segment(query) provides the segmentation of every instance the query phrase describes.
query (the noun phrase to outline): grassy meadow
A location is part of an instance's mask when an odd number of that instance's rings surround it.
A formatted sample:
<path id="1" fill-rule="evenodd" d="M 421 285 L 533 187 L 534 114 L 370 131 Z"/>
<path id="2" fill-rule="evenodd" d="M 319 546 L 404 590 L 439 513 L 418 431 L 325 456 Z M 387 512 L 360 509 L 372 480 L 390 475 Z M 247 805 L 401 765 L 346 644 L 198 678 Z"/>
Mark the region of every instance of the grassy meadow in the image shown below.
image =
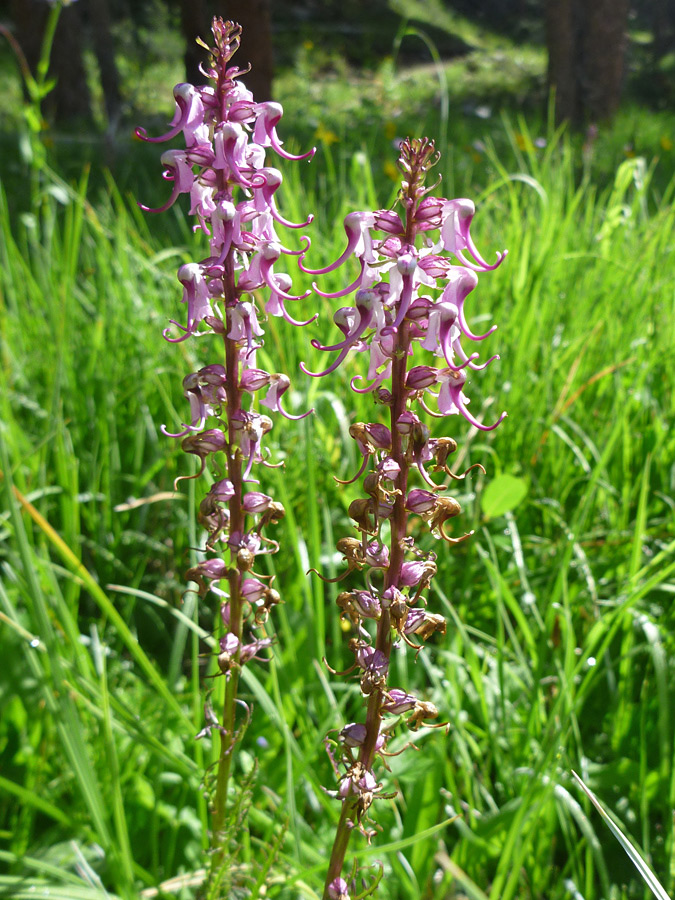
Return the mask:
<path id="1" fill-rule="evenodd" d="M 451 728 L 418 731 L 415 750 L 393 758 L 387 783 L 400 797 L 376 803 L 377 834 L 370 846 L 356 835 L 351 847 L 363 865 L 383 865 L 382 900 L 632 900 L 650 895 L 633 865 L 572 778 L 573 769 L 610 809 L 672 896 L 675 891 L 675 498 L 675 178 L 675 117 L 630 107 L 590 145 L 532 113 L 503 112 L 499 95 L 482 103 L 431 68 L 418 89 L 382 67 L 366 86 L 332 70 L 322 81 L 299 70 L 279 82 L 279 98 L 288 109 L 279 131 L 291 147 L 319 146 L 313 162 L 286 166 L 281 210 L 295 222 L 314 212 L 310 266 L 326 264 L 342 252 L 344 214 L 393 202 L 394 138 L 426 134 L 438 140 L 443 195 L 475 199 L 474 238 L 484 257 L 508 247 L 506 264 L 482 277 L 466 308 L 475 327 L 500 326 L 487 343 L 501 358 L 470 381 L 471 410 L 491 421 L 504 408 L 509 417 L 494 433 L 479 434 L 458 417 L 431 427 L 458 440 L 462 467 L 481 462 L 487 471 L 459 483 L 459 533 L 474 529 L 474 538 L 456 547 L 437 546 L 439 571 L 430 600 L 450 626 L 418 656 L 396 654 L 392 678 L 434 702 Z M 206 255 L 181 204 L 159 217 L 142 214 L 135 201 L 156 205 L 165 195 L 157 149 L 121 139 L 113 150 L 56 141 L 31 203 L 28 170 L 12 133 L 3 135 L 0 205 L 0 656 L 0 898 L 192 898 L 203 866 L 207 817 L 204 778 L 215 755 L 209 740 L 194 741 L 203 723 L 204 684 L 216 708 L 224 688 L 211 653 L 217 610 L 185 589 L 184 571 L 196 560 L 201 538 L 194 514 L 204 486 L 174 480 L 194 463 L 159 429 L 184 420 L 183 375 L 217 359 L 207 338 L 171 346 L 161 338 L 168 319 L 181 317 L 178 265 Z M 304 330 L 270 319 L 263 363 L 292 377 L 291 411 L 317 410 L 299 424 L 277 418 L 268 443 L 284 468 L 266 470 L 263 487 L 287 508 L 276 534 L 283 550 L 266 563 L 284 599 L 266 627 L 275 640 L 269 662 L 246 667 L 242 695 L 254 710 L 234 772 L 252 802 L 232 866 L 250 881 L 246 897 L 318 898 L 340 805 L 321 789 L 335 787 L 323 736 L 360 715 L 358 683 L 329 674 L 349 666 L 348 638 L 333 602 L 341 587 L 306 574 L 312 566 L 331 576 L 341 571 L 335 541 L 352 532 L 347 510 L 359 487 L 338 485 L 359 466 L 348 426 L 379 414 L 369 397 L 347 387 L 362 363 L 358 354 L 329 378 L 310 380 L 298 368 L 327 365 L 309 341 L 335 339 L 331 302 L 314 295 L 292 309 L 297 318 L 321 317 Z M 312 280 L 298 271 L 293 282 L 300 293 Z M 343 285 L 328 275 L 321 287 L 335 291 Z M 147 109 L 136 120 L 152 128 Z"/>

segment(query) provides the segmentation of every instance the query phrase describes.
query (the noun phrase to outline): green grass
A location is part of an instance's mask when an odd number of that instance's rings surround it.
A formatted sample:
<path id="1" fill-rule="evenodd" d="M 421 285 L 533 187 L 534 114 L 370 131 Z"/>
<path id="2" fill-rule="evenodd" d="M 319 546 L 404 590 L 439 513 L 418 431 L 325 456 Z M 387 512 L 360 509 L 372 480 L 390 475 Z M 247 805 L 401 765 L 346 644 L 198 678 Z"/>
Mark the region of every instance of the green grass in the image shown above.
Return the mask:
<path id="1" fill-rule="evenodd" d="M 442 165 L 446 193 L 476 197 L 475 239 L 485 255 L 508 246 L 509 259 L 498 271 L 483 275 L 470 305 L 473 322 L 500 324 L 488 347 L 502 357 L 472 382 L 472 408 L 490 418 L 506 407 L 510 416 L 495 433 L 476 436 L 455 419 L 439 427 L 459 441 L 463 467 L 481 461 L 489 473 L 460 484 L 461 528 L 477 530 L 471 541 L 440 553 L 433 603 L 450 621 L 448 632 L 414 662 L 402 654 L 391 663 L 397 683 L 413 686 L 438 706 L 451 729 L 418 733 L 415 750 L 392 759 L 388 783 L 401 797 L 378 802 L 375 812 L 381 830 L 370 848 L 358 837 L 353 846 L 363 864 L 384 864 L 381 898 L 627 898 L 641 897 L 646 889 L 572 778 L 573 768 L 622 822 L 671 894 L 675 888 L 674 643 L 675 521 L 673 517 L 675 289 L 672 153 L 666 146 L 672 121 L 629 109 L 590 151 L 536 119 L 460 117 L 452 107 L 449 122 L 434 113 L 423 123 L 433 136 L 451 135 Z M 114 181 L 95 168 L 71 183 L 49 175 L 42 208 L 12 214 L 0 195 L 0 470 L 0 616 L 0 897 L 149 898 L 161 883 L 184 876 L 160 896 L 192 897 L 189 876 L 203 866 L 206 808 L 201 785 L 213 748 L 193 738 L 202 725 L 202 684 L 222 694 L 207 653 L 215 611 L 185 590 L 184 575 L 199 543 L 193 481 L 171 498 L 173 480 L 190 465 L 158 426 L 183 421 L 182 376 L 212 359 L 208 341 L 169 345 L 160 338 L 167 319 L 180 314 L 176 267 L 201 253 L 181 210 L 148 219 L 133 201 L 157 202 L 163 189 L 153 149 L 130 147 Z M 277 532 L 283 551 L 268 562 L 285 600 L 268 627 L 276 636 L 272 663 L 247 668 L 243 696 L 255 709 L 234 773 L 239 781 L 254 773 L 249 828 L 242 836 L 237 863 L 245 871 L 268 854 L 267 897 L 317 897 L 338 808 L 320 786 L 334 787 L 323 736 L 359 713 L 356 684 L 330 676 L 320 659 L 341 670 L 350 658 L 333 602 L 338 589 L 305 574 L 311 566 L 336 574 L 335 540 L 351 532 L 346 509 L 358 491 L 334 483 L 353 474 L 356 459 L 347 427 L 374 414 L 370 401 L 347 390 L 359 358 L 319 384 L 302 376 L 297 364 L 323 365 L 308 341 L 332 335 L 330 302 L 313 297 L 301 309 L 322 312 L 319 322 L 298 333 L 274 320 L 267 325 L 270 367 L 293 375 L 295 411 L 314 406 L 318 413 L 299 424 L 276 421 L 271 446 L 286 468 L 269 471 L 264 485 L 288 510 Z M 296 220 L 315 210 L 311 259 L 319 265 L 341 252 L 345 212 L 391 202 L 391 138 L 416 117 L 412 109 L 389 135 L 373 104 L 354 131 L 336 128 L 337 144 L 325 139 L 313 164 L 287 170 L 284 212 Z M 507 473 L 527 483 L 520 504 L 490 518 L 489 485 Z M 298 126 L 297 142 L 340 119 L 308 117 Z M 16 199 L 22 170 L 4 165 L 4 190 Z"/>

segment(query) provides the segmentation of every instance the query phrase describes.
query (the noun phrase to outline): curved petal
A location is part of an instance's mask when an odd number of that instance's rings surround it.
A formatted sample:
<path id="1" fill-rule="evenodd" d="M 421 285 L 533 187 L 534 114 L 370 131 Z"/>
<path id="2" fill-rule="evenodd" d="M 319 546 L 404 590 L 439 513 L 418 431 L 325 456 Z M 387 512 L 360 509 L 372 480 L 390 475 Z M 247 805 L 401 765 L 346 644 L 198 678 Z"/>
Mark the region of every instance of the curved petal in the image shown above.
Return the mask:
<path id="1" fill-rule="evenodd" d="M 340 267 L 354 252 L 363 235 L 364 230 L 373 225 L 374 219 L 374 214 L 362 212 L 355 212 L 347 215 L 344 220 L 344 228 L 347 235 L 348 241 L 346 248 L 336 261 L 328 266 L 317 270 L 313 270 L 303 267 L 304 257 L 299 260 L 299 268 L 308 274 L 317 275 L 326 274 Z"/>
<path id="2" fill-rule="evenodd" d="M 283 112 L 281 105 L 273 102 L 258 103 L 258 115 L 254 129 L 253 140 L 263 146 L 271 146 L 279 156 L 285 159 L 297 161 L 312 158 L 316 151 L 316 147 L 302 155 L 293 155 L 284 150 L 276 132 L 276 125 L 281 119 Z"/>
<path id="3" fill-rule="evenodd" d="M 332 293 L 321 291 L 316 284 L 313 284 L 314 291 L 324 298 L 335 299 L 340 298 L 354 292 L 359 287 L 361 287 L 360 282 L 364 274 L 365 262 L 361 259 L 361 270 L 358 276 L 350 285 L 340 291 Z"/>

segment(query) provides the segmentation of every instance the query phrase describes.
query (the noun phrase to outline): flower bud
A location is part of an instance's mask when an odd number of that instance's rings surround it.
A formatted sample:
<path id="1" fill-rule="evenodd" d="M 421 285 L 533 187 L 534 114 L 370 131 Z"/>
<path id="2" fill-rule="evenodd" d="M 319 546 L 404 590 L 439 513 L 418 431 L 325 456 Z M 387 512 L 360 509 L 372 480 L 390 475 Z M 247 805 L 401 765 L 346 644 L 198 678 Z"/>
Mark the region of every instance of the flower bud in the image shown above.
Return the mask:
<path id="1" fill-rule="evenodd" d="M 240 640 L 231 631 L 219 639 L 220 652 L 217 658 L 218 665 L 222 674 L 227 674 L 232 668 L 234 656 L 238 653 L 240 645 Z"/>
<path id="2" fill-rule="evenodd" d="M 418 230 L 422 231 L 427 230 L 437 229 L 441 226 L 443 208 L 441 199 L 427 197 L 420 202 L 415 212 L 414 221 Z"/>
<path id="3" fill-rule="evenodd" d="M 199 391 L 199 373 L 190 373 L 184 377 L 182 382 L 183 390 L 186 396 L 190 392 Z"/>
<path id="4" fill-rule="evenodd" d="M 222 320 L 216 316 L 210 315 L 204 316 L 204 321 L 212 330 L 215 334 L 224 335 L 225 333 L 225 326 Z"/>
<path id="5" fill-rule="evenodd" d="M 374 541 L 367 545 L 364 557 L 366 563 L 371 566 L 377 568 L 387 568 L 389 565 L 389 555 L 388 548 L 383 544 L 377 541 Z"/>
<path id="6" fill-rule="evenodd" d="M 404 624 L 402 631 L 403 633 L 408 634 L 414 633 L 417 629 L 423 625 L 425 616 L 425 610 L 422 608 L 409 608 L 406 613 Z"/>
<path id="7" fill-rule="evenodd" d="M 376 402 L 381 404 L 385 406 L 391 406 L 393 402 L 393 396 L 390 390 L 383 387 L 379 387 L 374 393 L 375 398 Z"/>
<path id="8" fill-rule="evenodd" d="M 339 734 L 340 741 L 349 747 L 355 748 L 362 745 L 365 740 L 367 734 L 366 725 L 359 723 L 350 723 L 343 728 Z"/>
<path id="9" fill-rule="evenodd" d="M 394 210 L 384 210 L 376 213 L 374 227 L 378 230 L 394 235 L 401 236 L 405 235 L 405 227 L 399 215 Z"/>
<path id="10" fill-rule="evenodd" d="M 187 570 L 186 575 L 187 579 L 201 584 L 204 579 L 210 581 L 219 580 L 226 577 L 228 572 L 228 567 L 224 560 L 217 558 L 213 558 L 203 561 Z"/>
<path id="11" fill-rule="evenodd" d="M 219 429 L 209 429 L 201 433 L 189 435 L 181 442 L 181 447 L 185 452 L 197 455 L 201 460 L 205 459 L 208 454 L 222 450 L 227 446 L 227 441 L 224 433 Z"/>
<path id="12" fill-rule="evenodd" d="M 210 495 L 216 502 L 228 502 L 234 495 L 234 487 L 232 483 L 229 479 L 223 479 L 216 482 L 211 486 L 208 496 Z"/>
<path id="13" fill-rule="evenodd" d="M 403 435 L 408 435 L 416 424 L 421 424 L 419 417 L 414 413 L 410 411 L 404 411 L 398 418 L 396 424 L 396 428 L 399 433 Z"/>
<path id="14" fill-rule="evenodd" d="M 402 587 L 408 587 L 427 584 L 433 578 L 437 570 L 437 564 L 431 560 L 416 560 L 403 563 L 401 570 L 401 576 L 398 583 Z"/>
<path id="15" fill-rule="evenodd" d="M 430 309 L 435 306 L 431 298 L 427 296 L 417 297 L 410 305 L 406 317 L 410 321 L 419 324 L 425 323 L 428 317 Z"/>
<path id="16" fill-rule="evenodd" d="M 361 616 L 365 618 L 370 618 L 375 620 L 379 620 L 381 616 L 381 607 L 379 599 L 371 593 L 367 591 L 355 591 L 352 595 L 352 605 L 355 611 Z"/>
<path id="17" fill-rule="evenodd" d="M 215 386 L 223 386 L 227 383 L 225 366 L 218 364 L 212 364 L 201 368 L 198 372 L 201 381 L 207 384 Z"/>
<path id="18" fill-rule="evenodd" d="M 244 496 L 242 503 L 242 508 L 247 514 L 255 515 L 264 512 L 269 506 L 272 501 L 271 497 L 263 493 L 256 491 L 251 491 Z"/>
<path id="19" fill-rule="evenodd" d="M 418 701 L 414 695 L 406 693 L 403 689 L 394 688 L 387 691 L 381 707 L 381 711 L 397 715 L 407 712 L 414 708 Z"/>
<path id="20" fill-rule="evenodd" d="M 396 266 L 398 270 L 402 275 L 407 276 L 413 275 L 418 265 L 417 259 L 415 257 L 412 253 L 404 253 L 397 260 Z"/>
<path id="21" fill-rule="evenodd" d="M 356 423 L 349 427 L 349 433 L 352 438 L 357 441 L 362 453 L 367 454 L 373 454 L 378 450 L 387 450 L 391 448 L 391 433 L 387 427 L 378 423 L 367 424 L 365 423 Z"/>
<path id="22" fill-rule="evenodd" d="M 437 373 L 436 367 L 424 365 L 420 365 L 410 369 L 406 378 L 406 387 L 410 390 L 415 391 L 422 390 L 436 383 Z"/>
<path id="23" fill-rule="evenodd" d="M 351 900 L 348 890 L 347 882 L 342 877 L 338 877 L 332 880 L 328 887 L 328 896 L 329 900 Z"/>
<path id="24" fill-rule="evenodd" d="M 253 368 L 244 370 L 241 376 L 239 386 L 241 390 L 252 393 L 268 385 L 271 380 L 271 375 L 265 371 L 260 369 Z"/>
<path id="25" fill-rule="evenodd" d="M 240 592 L 243 599 L 255 605 L 263 596 L 268 589 L 266 585 L 257 579 L 253 578 L 248 578 L 243 581 Z"/>
<path id="26" fill-rule="evenodd" d="M 405 508 L 409 511 L 416 514 L 422 514 L 427 513 L 435 509 L 439 499 L 436 494 L 428 490 L 420 489 L 414 489 L 408 492 L 406 500 Z"/>

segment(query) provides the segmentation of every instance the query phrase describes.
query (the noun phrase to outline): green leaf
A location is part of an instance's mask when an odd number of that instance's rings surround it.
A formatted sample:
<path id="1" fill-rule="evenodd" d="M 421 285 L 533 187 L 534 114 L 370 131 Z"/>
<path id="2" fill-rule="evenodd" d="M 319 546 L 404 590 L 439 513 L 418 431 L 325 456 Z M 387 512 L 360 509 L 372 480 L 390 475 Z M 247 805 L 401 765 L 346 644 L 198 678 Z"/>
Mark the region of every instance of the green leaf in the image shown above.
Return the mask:
<path id="1" fill-rule="evenodd" d="M 481 502 L 482 511 L 486 519 L 495 518 L 502 515 L 516 508 L 526 496 L 528 489 L 528 483 L 523 479 L 507 474 L 501 474 L 492 480 L 482 493 Z"/>

